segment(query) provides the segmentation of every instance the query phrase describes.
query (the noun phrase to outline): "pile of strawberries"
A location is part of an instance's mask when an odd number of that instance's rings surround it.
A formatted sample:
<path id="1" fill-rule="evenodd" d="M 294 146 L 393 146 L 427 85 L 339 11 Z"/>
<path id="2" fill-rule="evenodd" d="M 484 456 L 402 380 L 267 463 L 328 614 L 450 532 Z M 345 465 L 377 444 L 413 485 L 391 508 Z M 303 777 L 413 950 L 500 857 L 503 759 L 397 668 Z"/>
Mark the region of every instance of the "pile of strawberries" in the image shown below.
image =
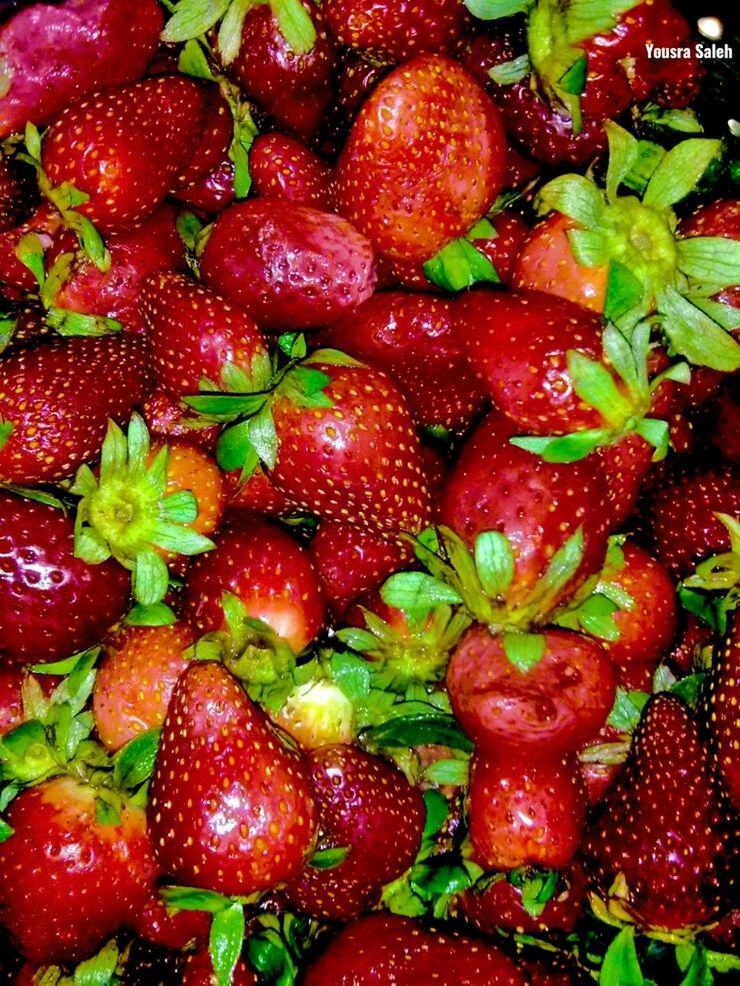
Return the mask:
<path id="1" fill-rule="evenodd" d="M 3 5 L 0 45 L 0 980 L 22 986 L 297 984 L 305 986 L 537 986 L 725 983 L 737 974 L 740 775 L 740 402 L 740 215 L 732 135 L 703 130 L 703 73 L 689 22 L 666 0 L 64 0 Z"/>

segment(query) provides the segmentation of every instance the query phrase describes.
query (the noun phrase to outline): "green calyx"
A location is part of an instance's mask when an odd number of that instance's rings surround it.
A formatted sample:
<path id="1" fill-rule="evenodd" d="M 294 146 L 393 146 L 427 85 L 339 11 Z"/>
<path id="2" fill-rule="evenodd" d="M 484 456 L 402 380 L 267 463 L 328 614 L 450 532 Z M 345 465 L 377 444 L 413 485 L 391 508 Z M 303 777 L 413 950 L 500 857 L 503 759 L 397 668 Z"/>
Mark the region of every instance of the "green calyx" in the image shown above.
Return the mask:
<path id="1" fill-rule="evenodd" d="M 102 450 L 98 477 L 86 464 L 78 470 L 70 492 L 80 496 L 75 523 L 75 555 L 92 564 L 99 564 L 111 556 L 132 572 L 133 591 L 136 601 L 144 606 L 151 606 L 163 600 L 168 588 L 169 576 L 163 553 L 195 555 L 213 548 L 213 541 L 189 528 L 198 515 L 198 502 L 190 491 L 167 492 L 168 447 L 164 447 L 151 459 L 148 430 L 140 416 L 133 414 L 126 434 L 111 420 Z"/>
<path id="2" fill-rule="evenodd" d="M 740 522 L 728 514 L 717 512 L 716 516 L 727 529 L 730 537 L 730 550 L 710 557 L 699 563 L 694 572 L 679 584 L 678 597 L 684 610 L 692 613 L 722 636 L 726 632 L 729 614 L 736 609 L 740 600 Z"/>

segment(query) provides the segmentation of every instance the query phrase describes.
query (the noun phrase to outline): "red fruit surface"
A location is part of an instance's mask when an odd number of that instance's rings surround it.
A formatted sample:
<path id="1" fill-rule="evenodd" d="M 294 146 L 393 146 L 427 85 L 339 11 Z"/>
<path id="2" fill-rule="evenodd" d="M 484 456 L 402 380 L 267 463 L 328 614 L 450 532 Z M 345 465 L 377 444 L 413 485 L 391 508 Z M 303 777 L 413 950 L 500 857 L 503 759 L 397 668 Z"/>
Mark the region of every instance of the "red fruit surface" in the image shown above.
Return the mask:
<path id="1" fill-rule="evenodd" d="M 98 642 L 106 630 L 122 616 L 127 606 L 130 588 L 129 573 L 112 560 L 94 566 L 74 557 L 74 528 L 72 519 L 61 510 L 5 493 L 0 493 L 0 655 L 14 663 L 50 662 L 67 657 Z"/>
<path id="2" fill-rule="evenodd" d="M 506 142 L 497 109 L 473 78 L 457 63 L 442 55 L 420 54 L 391 73 L 380 82 L 360 110 L 338 161 L 336 191 L 338 207 L 372 242 L 378 252 L 399 260 L 427 260 L 448 242 L 464 234 L 485 213 L 503 184 L 506 158 Z"/>
<path id="3" fill-rule="evenodd" d="M 241 469 L 225 472 L 224 476 L 230 508 L 256 511 L 274 517 L 279 517 L 291 512 L 294 506 L 286 496 L 278 490 L 262 466 L 258 465 L 250 476 L 242 481 Z"/>
<path id="4" fill-rule="evenodd" d="M 128 924 L 135 933 L 146 941 L 168 949 L 181 950 L 194 943 L 207 941 L 211 922 L 211 915 L 204 911 L 183 910 L 174 910 L 168 909 L 159 891 L 158 885 L 154 884 L 150 889 L 149 896 L 134 909 L 129 917 Z"/>
<path id="5" fill-rule="evenodd" d="M 529 227 L 521 215 L 511 210 L 495 213 L 490 219 L 496 235 L 480 238 L 471 236 L 471 241 L 478 251 L 485 255 L 493 265 L 502 282 L 507 285 L 511 282 L 515 262 L 523 242 L 529 231 Z M 512 155 L 510 149 L 509 154 L 510 160 Z"/>
<path id="6" fill-rule="evenodd" d="M 197 185 L 205 179 L 227 158 L 234 131 L 233 119 L 229 104 L 219 86 L 211 85 L 203 93 L 203 105 L 202 128 L 199 142 L 183 169 L 177 176 L 169 192 L 177 194 L 185 192 L 192 186 Z"/>
<path id="7" fill-rule="evenodd" d="M 205 451 L 214 452 L 220 431 L 219 424 L 210 424 L 204 419 L 193 418 L 192 410 L 160 388 L 156 388 L 148 396 L 141 406 L 141 412 L 151 436 L 166 442 L 172 439 L 181 439 Z"/>
<path id="8" fill-rule="evenodd" d="M 307 767 L 298 753 L 284 746 L 259 707 L 250 700 L 237 681 L 218 663 L 198 661 L 191 664 L 178 680 L 164 724 L 147 807 L 149 833 L 160 867 L 182 885 L 203 887 L 226 894 L 248 895 L 288 879 L 299 870 L 312 846 L 316 824 L 316 814 Z"/>
<path id="9" fill-rule="evenodd" d="M 173 197 L 202 211 L 209 214 L 219 213 L 234 201 L 235 196 L 234 181 L 235 170 L 233 162 L 226 156 L 211 172 L 198 182 L 174 193 Z"/>
<path id="10" fill-rule="evenodd" d="M 148 388 L 147 357 L 143 343 L 137 336 L 116 336 L 63 338 L 11 354 L 0 362 L 0 420 L 14 425 L 8 439 L 0 449 L 0 481 L 24 484 L 47 482 L 70 476 L 78 466 L 96 456 L 104 439 L 109 417 L 122 425 L 131 411 L 144 397 Z"/>
<path id="11" fill-rule="evenodd" d="M 20 668 L 4 668 L 0 669 L 0 736 L 12 730 L 24 720 L 23 704 L 21 691 L 24 679 L 24 671 Z"/>
<path id="12" fill-rule="evenodd" d="M 5 156 L 0 155 L 0 231 L 11 228 L 19 219 L 22 213 L 23 205 L 23 191 L 15 172 Z"/>
<path id="13" fill-rule="evenodd" d="M 128 0 L 67 0 L 61 4 L 34 3 L 19 12 L 0 28 L 0 61 L 3 65 L 3 75 L 9 86 L 0 106 L 0 139 L 22 128 L 29 119 L 40 127 L 73 100 L 93 89 L 112 86 L 135 80 L 143 74 L 156 49 L 163 24 L 162 8 L 153 0 L 139 0 L 134 18 Z"/>
<path id="14" fill-rule="evenodd" d="M 721 647 L 715 649 L 702 700 L 704 718 L 709 737 L 709 746 L 724 786 L 734 807 L 740 809 L 740 758 L 737 753 L 740 746 L 740 720 L 737 715 L 740 704 L 740 617 L 736 614 L 730 616 L 726 637 Z"/>
<path id="15" fill-rule="evenodd" d="M 251 146 L 249 154 L 249 169 L 255 191 L 260 196 L 277 198 L 327 211 L 333 211 L 333 169 L 331 165 L 294 138 L 276 132 L 258 135 Z"/>
<path id="16" fill-rule="evenodd" d="M 56 209 L 47 202 L 42 202 L 25 222 L 0 232 L 0 282 L 8 287 L 28 292 L 34 291 L 37 287 L 36 278 L 27 266 L 21 262 L 16 253 L 20 240 L 29 232 L 37 235 L 43 248 L 47 250 L 51 245 L 62 224 L 61 217 Z"/>
<path id="17" fill-rule="evenodd" d="M 278 330 L 315 328 L 332 321 L 371 295 L 376 279 L 373 251 L 369 241 L 344 218 L 306 206 L 286 207 L 284 200 L 263 198 L 238 203 L 225 210 L 216 221 L 201 258 L 201 272 L 206 285 L 244 308 L 263 329 Z"/>
<path id="18" fill-rule="evenodd" d="M 535 756 L 541 751 L 554 755 L 577 750 L 602 727 L 613 705 L 616 683 L 615 674 L 600 644 L 590 638 L 565 630 L 544 631 L 545 650 L 542 658 L 527 671 L 521 671 L 507 658 L 501 637 L 490 633 L 486 627 L 475 625 L 466 632 L 453 652 L 447 672 L 447 686 L 454 713 L 479 750 L 504 755 L 528 752 Z"/>
<path id="19" fill-rule="evenodd" d="M 607 505 L 610 531 L 618 530 L 632 513 L 637 503 L 643 482 L 652 464 L 654 449 L 647 441 L 637 434 L 633 433 L 625 436 L 613 444 L 598 448 L 595 453 L 601 463 L 607 482 Z"/>
<path id="20" fill-rule="evenodd" d="M 179 986 L 217 986 L 217 980 L 213 968 L 212 958 L 209 949 L 204 947 L 188 955 L 183 970 Z M 242 959 L 238 959 L 231 978 L 231 986 L 257 986 L 257 981 L 253 973 Z"/>

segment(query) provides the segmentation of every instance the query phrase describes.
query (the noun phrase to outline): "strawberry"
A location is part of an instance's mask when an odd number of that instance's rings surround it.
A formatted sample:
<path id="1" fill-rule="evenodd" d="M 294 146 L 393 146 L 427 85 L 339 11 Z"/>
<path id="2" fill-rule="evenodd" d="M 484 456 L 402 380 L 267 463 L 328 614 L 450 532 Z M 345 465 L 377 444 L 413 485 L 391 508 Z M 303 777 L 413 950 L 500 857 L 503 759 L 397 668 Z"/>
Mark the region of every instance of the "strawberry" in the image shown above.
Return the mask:
<path id="1" fill-rule="evenodd" d="M 398 260 L 428 260 L 448 243 L 467 232 L 489 207 L 503 183 L 506 154 L 504 133 L 496 108 L 474 79 L 457 63 L 442 55 L 420 54 L 382 79 L 360 110 L 338 161 L 336 185 L 337 208 L 369 238 L 378 252 Z"/>
<path id="2" fill-rule="evenodd" d="M 511 210 L 493 213 L 489 218 L 492 229 L 491 235 L 477 236 L 474 231 L 470 235 L 470 239 L 476 249 L 484 255 L 493 265 L 502 283 L 507 284 L 511 283 L 513 266 L 530 227 L 521 215 Z M 511 158 L 511 149 L 508 156 Z"/>
<path id="3" fill-rule="evenodd" d="M 209 423 L 203 419 L 196 419 L 185 405 L 162 389 L 156 387 L 147 397 L 141 407 L 143 418 L 152 437 L 162 443 L 167 442 L 170 438 L 183 440 L 210 453 L 215 449 L 220 430 L 219 425 Z"/>
<path id="4" fill-rule="evenodd" d="M 167 481 L 165 491 L 167 495 L 177 494 L 183 491 L 190 493 L 195 499 L 197 506 L 197 515 L 188 525 L 190 529 L 200 535 L 210 535 L 219 528 L 226 507 L 226 494 L 222 474 L 213 458 L 206 452 L 185 441 L 174 440 L 165 445 L 154 443 L 149 456 L 150 463 L 155 461 L 157 455 L 163 448 L 167 448 Z M 165 557 L 171 558 L 175 556 L 165 548 Z"/>
<path id="5" fill-rule="evenodd" d="M 203 381 L 213 381 L 208 387 L 217 386 L 229 379 L 228 374 L 238 371 L 255 382 L 255 389 L 262 389 L 270 373 L 266 344 L 257 326 L 245 312 L 187 277 L 170 271 L 162 271 L 147 279 L 140 296 L 148 340 L 158 384 L 174 397 L 197 393 Z"/>
<path id="6" fill-rule="evenodd" d="M 340 44 L 362 51 L 379 61 L 403 62 L 421 52 L 452 54 L 460 39 L 467 23 L 466 10 L 459 0 L 400 0 L 388 0 L 370 5 L 360 0 L 330 0 L 323 9 L 330 30 Z"/>
<path id="7" fill-rule="evenodd" d="M 219 86 L 213 84 L 203 92 L 203 125 L 199 142 L 183 170 L 175 177 L 174 182 L 168 191 L 176 195 L 186 194 L 193 186 L 197 186 L 211 174 L 227 157 L 234 131 L 234 124 L 229 102 Z"/>
<path id="8" fill-rule="evenodd" d="M 169 949 L 183 950 L 197 943 L 207 942 L 211 916 L 204 911 L 188 910 L 172 910 L 167 907 L 156 884 L 151 885 L 149 896 L 133 910 L 128 919 L 128 926 L 141 938 L 150 943 Z"/>
<path id="9" fill-rule="evenodd" d="M 145 394 L 148 386 L 145 349 L 141 341 L 133 336 L 80 337 L 56 340 L 9 355 L 0 362 L 0 418 L 4 443 L 0 444 L 0 481 L 20 483 L 38 483 L 67 477 L 82 463 L 94 457 L 100 450 L 109 417 L 122 422 Z"/>
<path id="10" fill-rule="evenodd" d="M 559 757 L 548 752 L 536 757 L 508 754 L 492 756 L 478 752 L 473 755 L 467 801 L 469 832 L 474 860 L 486 869 L 510 870 L 522 866 L 534 865 L 558 869 L 570 863 L 579 847 L 585 822 L 586 806 L 585 790 L 576 758 L 570 755 Z"/>
<path id="11" fill-rule="evenodd" d="M 250 476 L 244 479 L 241 468 L 224 473 L 229 508 L 249 510 L 276 518 L 291 513 L 295 506 L 282 492 L 277 489 L 263 467 L 259 464 Z"/>
<path id="12" fill-rule="evenodd" d="M 13 663 L 49 662 L 64 658 L 97 642 L 106 630 L 122 616 L 127 606 L 129 593 L 127 573 L 112 561 L 93 566 L 74 556 L 74 524 L 63 510 L 3 492 L 0 496 L 0 614 L 0 653 Z"/>
<path id="13" fill-rule="evenodd" d="M 125 803 L 120 810 L 120 821 L 102 825 L 96 818 L 95 790 L 69 775 L 49 780 L 16 796 L 6 814 L 14 834 L 0 845 L 0 900 L 4 922 L 26 959 L 39 963 L 74 961 L 87 957 L 99 943 L 125 923 L 129 911 L 144 900 L 153 867 L 143 809 Z"/>
<path id="14" fill-rule="evenodd" d="M 224 591 L 234 594 L 245 607 L 247 615 L 268 625 L 297 655 L 318 635 L 323 622 L 324 602 L 320 581 L 306 550 L 277 524 L 244 511 L 229 517 L 216 540 L 216 548 L 202 557 L 190 568 L 185 585 L 184 616 L 201 632 L 220 630 L 224 621 L 222 598 Z"/>
<path id="15" fill-rule="evenodd" d="M 170 702 L 151 784 L 147 815 L 150 836 L 161 868 L 182 884 L 206 888 L 226 894 L 248 895 L 290 878 L 301 868 L 312 846 L 317 816 L 307 768 L 299 754 L 284 746 L 258 707 L 251 702 L 235 679 L 219 663 L 194 662 L 181 675 Z"/>
<path id="16" fill-rule="evenodd" d="M 397 768 L 350 746 L 325 746 L 307 755 L 319 818 L 318 853 L 330 856 L 333 849 L 340 854 L 337 864 L 325 869 L 310 860 L 301 873 L 288 883 L 285 891 L 290 902 L 301 910 L 318 918 L 333 920 L 348 920 L 375 904 L 383 885 L 400 876 L 413 862 L 419 849 L 424 825 L 424 803 L 419 790 L 411 786 Z"/>
<path id="17" fill-rule="evenodd" d="M 220 213 L 235 200 L 235 166 L 227 155 L 204 178 L 186 188 L 171 193 L 172 197 L 205 213 L 212 214 Z"/>
<path id="18" fill-rule="evenodd" d="M 575 751 L 598 732 L 612 708 L 616 684 L 615 675 L 600 645 L 588 638 L 565 630 L 548 630 L 543 633 L 544 651 L 532 667 L 517 667 L 506 654 L 507 638 L 490 634 L 486 627 L 476 625 L 467 631 L 453 652 L 447 672 L 447 686 L 454 713 L 478 749 L 487 753 L 537 756 L 545 748 L 550 756 Z"/>
<path id="19" fill-rule="evenodd" d="M 633 511 L 637 503 L 643 483 L 652 465 L 655 452 L 654 447 L 638 434 L 633 432 L 624 436 L 612 444 L 600 446 L 595 453 L 601 463 L 608 482 L 607 503 L 610 531 L 619 530 Z"/>
<path id="20" fill-rule="evenodd" d="M 140 0 L 133 18 L 127 0 L 66 0 L 54 5 L 35 3 L 18 12 L 0 28 L 0 60 L 4 66 L 3 73 L 9 88 L 3 98 L 0 113 L 0 138 L 21 129 L 28 120 L 40 125 L 47 122 L 70 102 L 93 89 L 113 86 L 134 80 L 143 74 L 156 49 L 163 22 L 161 7 L 153 0 Z"/>
<path id="21" fill-rule="evenodd" d="M 195 82 L 182 76 L 158 76 L 125 86 L 101 91 L 67 107 L 51 125 L 44 135 L 41 160 L 50 182 L 56 186 L 66 182 L 89 197 L 76 208 L 104 232 L 130 228 L 155 211 L 162 202 L 169 187 L 194 154 L 202 134 L 204 102 L 203 92 Z"/>
<path id="22" fill-rule="evenodd" d="M 0 737 L 14 729 L 24 721 L 24 714 L 21 690 L 25 679 L 24 671 L 20 668 L 10 667 L 2 667 L 0 671 Z"/>
<path id="23" fill-rule="evenodd" d="M 332 211 L 333 201 L 333 168 L 316 154 L 295 139 L 279 133 L 259 134 L 252 144 L 249 154 L 249 169 L 255 191 L 260 196 L 279 198 L 325 211 Z"/>
<path id="24" fill-rule="evenodd" d="M 730 378 L 717 394 L 712 403 L 713 421 L 710 431 L 710 441 L 723 459 L 736 465 L 740 464 L 740 397 L 736 381 Z"/>
<path id="25" fill-rule="evenodd" d="M 195 633 L 185 622 L 170 625 L 156 626 L 122 626 L 106 641 L 103 659 L 97 671 L 93 693 L 93 714 L 99 739 L 110 750 L 115 751 L 144 731 L 160 726 L 164 720 L 170 698 L 178 677 L 187 665 L 184 651 L 194 643 Z"/>
<path id="26" fill-rule="evenodd" d="M 187 956 L 182 972 L 180 986 L 217 986 L 218 981 L 214 972 L 211 952 L 206 948 L 201 948 Z M 257 986 L 257 979 L 252 971 L 243 960 L 239 959 L 231 975 L 230 986 Z"/>
<path id="27" fill-rule="evenodd" d="M 308 969 L 303 981 L 305 986 L 353 986 L 360 983 L 397 983 L 406 986 L 424 986 L 433 982 L 439 986 L 478 986 L 483 983 L 494 983 L 498 986 L 524 986 L 526 979 L 513 962 L 496 946 L 478 939 L 427 929 L 413 919 L 393 914 L 377 914 L 363 917 L 342 929 L 329 943 L 325 950 Z"/>
<path id="28" fill-rule="evenodd" d="M 333 347 L 386 372 L 404 392 L 418 425 L 438 425 L 455 430 L 465 428 L 481 408 L 485 398 L 481 387 L 474 378 L 455 333 L 457 321 L 455 303 L 445 298 L 429 294 L 411 294 L 397 290 L 376 294 L 323 330 L 320 337 L 322 344 Z"/>
<path id="29" fill-rule="evenodd" d="M 334 320 L 346 310 L 362 302 L 372 293 L 376 277 L 371 244 L 344 218 L 306 206 L 287 207 L 280 198 L 263 198 L 233 205 L 224 211 L 215 222 L 201 259 L 201 271 L 205 284 L 246 309 L 262 328 L 273 330 L 314 328 Z"/>
<path id="30" fill-rule="evenodd" d="M 31 269 L 19 259 L 17 251 L 22 240 L 29 232 L 36 235 L 43 249 L 50 247 L 63 224 L 63 220 L 56 209 L 48 202 L 42 202 L 25 221 L 0 233 L 0 281 L 5 287 L 5 293 L 9 288 L 29 292 L 35 290 L 37 285 L 35 276 Z M 10 297 L 17 297 L 11 293 Z"/>
<path id="31" fill-rule="evenodd" d="M 710 923 L 719 915 L 723 900 L 722 885 L 728 840 L 722 832 L 723 817 L 710 768 L 710 759 L 699 738 L 698 727 L 687 707 L 676 697 L 660 693 L 649 699 L 634 735 L 629 759 L 608 791 L 586 835 L 583 848 L 586 865 L 596 888 L 596 899 L 615 916 L 635 923 L 641 928 L 658 931 L 691 929 Z"/>
<path id="32" fill-rule="evenodd" d="M 9 162 L 7 157 L 0 155 L 0 232 L 12 227 L 18 222 L 23 211 L 24 200 L 23 188 L 15 170 Z"/>
<path id="33" fill-rule="evenodd" d="M 738 689 L 740 685 L 740 617 L 733 615 L 729 621 L 726 637 L 721 647 L 716 649 L 706 683 L 702 704 L 706 729 L 709 735 L 710 748 L 719 774 L 735 808 L 740 807 L 740 761 L 737 756 L 740 728 L 737 711 L 738 705 Z"/>

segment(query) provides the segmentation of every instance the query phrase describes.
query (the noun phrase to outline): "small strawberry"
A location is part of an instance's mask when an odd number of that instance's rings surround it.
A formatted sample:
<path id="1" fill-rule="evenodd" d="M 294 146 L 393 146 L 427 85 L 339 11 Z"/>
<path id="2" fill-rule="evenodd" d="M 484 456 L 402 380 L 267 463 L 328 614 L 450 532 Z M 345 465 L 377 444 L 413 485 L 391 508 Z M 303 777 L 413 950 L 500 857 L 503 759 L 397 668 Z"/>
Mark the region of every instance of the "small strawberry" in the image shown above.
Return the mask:
<path id="1" fill-rule="evenodd" d="M 212 957 L 209 949 L 202 947 L 196 951 L 188 954 L 182 972 L 180 986 L 217 986 L 218 980 L 214 971 Z M 243 960 L 239 959 L 231 975 L 230 986 L 257 986 L 257 979 L 252 971 Z"/>
<path id="2" fill-rule="evenodd" d="M 145 348 L 141 340 L 132 336 L 105 336 L 97 338 L 80 337 L 56 340 L 8 355 L 0 363 L 0 480 L 22 484 L 46 482 L 67 477 L 81 464 L 99 454 L 109 418 L 122 422 L 146 394 L 148 384 Z"/>
<path id="3" fill-rule="evenodd" d="M 494 267 L 502 283 L 507 285 L 511 283 L 514 264 L 529 230 L 529 226 L 520 214 L 512 210 L 504 210 L 488 217 L 492 228 L 490 234 L 479 236 L 474 228 L 470 235 L 470 240 L 478 251 L 484 255 Z M 508 155 L 511 159 L 511 148 Z"/>
<path id="4" fill-rule="evenodd" d="M 710 749 L 718 772 L 734 807 L 740 809 L 740 759 L 737 753 L 740 742 L 740 721 L 738 717 L 738 690 L 740 686 L 740 618 L 735 614 L 730 618 L 725 641 L 715 651 L 702 698 L 702 709 L 709 738 Z"/>
<path id="5" fill-rule="evenodd" d="M 235 679 L 220 665 L 210 662 L 193 662 L 180 677 L 170 703 L 152 779 L 147 814 L 150 836 L 161 868 L 182 884 L 245 896 L 287 880 L 301 868 L 312 846 L 316 822 L 316 811 L 307 768 L 298 754 L 284 746 L 258 707 L 251 702 Z"/>
<path id="6" fill-rule="evenodd" d="M 413 862 L 419 849 L 424 825 L 424 803 L 419 790 L 411 786 L 398 769 L 351 746 L 325 746 L 307 755 L 319 818 L 318 854 L 286 887 L 287 898 L 293 905 L 317 918 L 346 921 L 372 906 L 379 896 L 382 886 L 401 875 Z M 325 868 L 320 863 L 323 856 L 336 863 Z M 333 851 L 338 860 L 331 860 Z"/>
<path id="7" fill-rule="evenodd" d="M 727 836 L 723 835 L 723 813 L 717 797 L 708 754 L 700 742 L 697 725 L 687 707 L 676 697 L 661 693 L 649 699 L 633 739 L 630 757 L 602 802 L 599 812 L 587 832 L 583 847 L 586 866 L 596 887 L 594 900 L 600 908 L 606 906 L 611 914 L 647 930 L 667 931 L 693 929 L 712 922 L 722 910 L 724 868 L 729 865 Z"/>
<path id="8" fill-rule="evenodd" d="M 255 191 L 260 196 L 279 198 L 326 211 L 333 211 L 333 167 L 297 140 L 279 133 L 259 134 L 252 144 L 249 154 L 249 168 Z"/>

